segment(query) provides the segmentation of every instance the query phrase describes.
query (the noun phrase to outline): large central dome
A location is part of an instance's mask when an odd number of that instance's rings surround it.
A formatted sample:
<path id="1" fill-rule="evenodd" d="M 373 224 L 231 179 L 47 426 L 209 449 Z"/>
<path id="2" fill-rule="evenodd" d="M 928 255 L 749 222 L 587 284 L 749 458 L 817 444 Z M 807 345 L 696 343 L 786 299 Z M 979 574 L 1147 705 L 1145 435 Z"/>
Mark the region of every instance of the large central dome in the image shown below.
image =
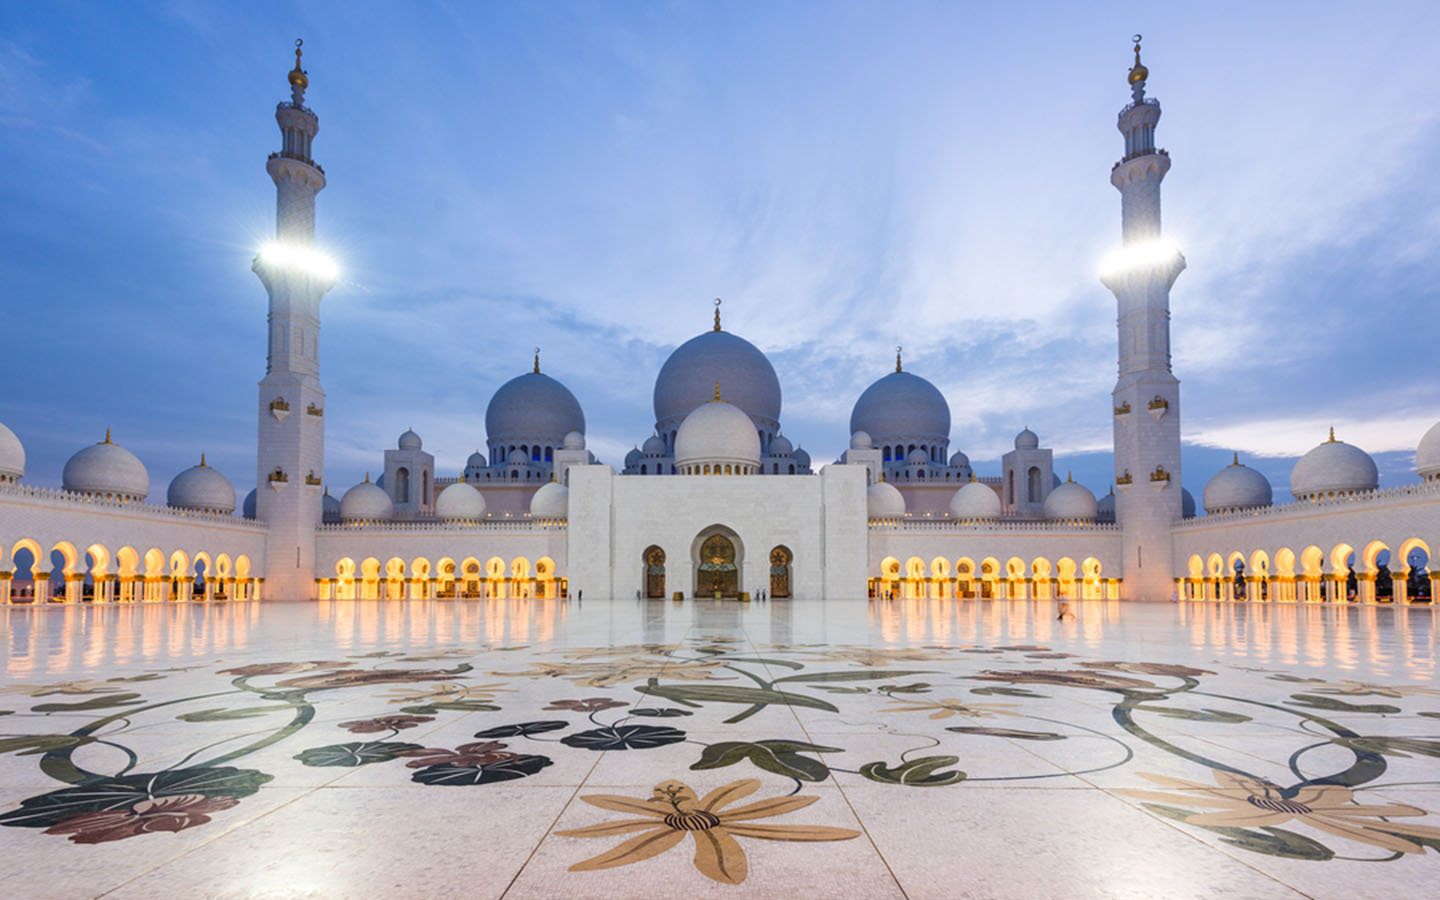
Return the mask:
<path id="1" fill-rule="evenodd" d="M 850 432 L 866 431 L 876 445 L 894 439 L 915 439 L 948 440 L 951 422 L 949 406 L 939 390 L 926 379 L 904 371 L 895 371 L 874 382 L 861 395 L 853 408 L 850 423 Z"/>
<path id="2" fill-rule="evenodd" d="M 503 384 L 493 396 L 486 410 L 486 428 L 488 441 L 493 444 L 511 439 L 549 439 L 558 446 L 569 431 L 585 433 L 585 420 L 580 405 L 574 396 L 563 384 L 547 375 L 535 371 L 517 377 Z"/>
<path id="3" fill-rule="evenodd" d="M 686 416 L 712 399 L 717 381 L 725 400 L 744 411 L 753 419 L 764 420 L 772 429 L 778 426 L 781 408 L 781 390 L 775 371 L 765 355 L 751 343 L 731 333 L 717 330 L 704 333 L 684 343 L 672 353 L 660 370 L 655 383 L 653 402 L 657 423 L 662 431 L 668 430 Z"/>

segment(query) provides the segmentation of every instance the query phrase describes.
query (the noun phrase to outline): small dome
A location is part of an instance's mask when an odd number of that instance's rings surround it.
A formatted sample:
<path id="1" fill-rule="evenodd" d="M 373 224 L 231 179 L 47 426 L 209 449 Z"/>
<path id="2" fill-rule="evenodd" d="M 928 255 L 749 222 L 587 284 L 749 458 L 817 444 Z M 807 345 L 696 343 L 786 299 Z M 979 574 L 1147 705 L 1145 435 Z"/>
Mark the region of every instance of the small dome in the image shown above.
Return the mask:
<path id="1" fill-rule="evenodd" d="M 664 440 L 653 434 L 643 442 L 641 449 L 644 456 L 662 456 L 666 455 L 666 446 Z"/>
<path id="2" fill-rule="evenodd" d="M 782 434 L 777 434 L 771 442 L 770 451 L 770 456 L 787 456 L 792 454 L 794 449 L 792 443 Z"/>
<path id="3" fill-rule="evenodd" d="M 643 458 L 643 454 L 638 447 L 628 452 L 625 457 L 625 468 L 631 468 L 638 466 Z"/>
<path id="4" fill-rule="evenodd" d="M 873 443 L 870 435 L 861 429 L 852 433 L 850 441 L 850 449 L 859 450 L 867 450 L 873 448 Z"/>
<path id="5" fill-rule="evenodd" d="M 961 451 L 957 451 L 950 457 L 949 466 L 953 468 L 969 468 L 970 462 L 967 455 Z"/>
<path id="6" fill-rule="evenodd" d="M 568 517 L 568 489 L 562 484 L 553 481 L 544 485 L 532 496 L 530 504 L 530 515 L 535 518 L 552 519 L 563 519 Z"/>
<path id="7" fill-rule="evenodd" d="M 25 468 L 26 456 L 23 446 L 16 435 L 4 424 L 0 422 L 0 482 L 23 477 Z"/>
<path id="8" fill-rule="evenodd" d="M 486 468 L 488 464 L 488 460 L 486 456 L 477 450 L 467 458 L 466 469 L 482 469 Z"/>
<path id="9" fill-rule="evenodd" d="M 779 422 L 781 407 L 781 389 L 773 367 L 762 351 L 744 339 L 725 331 L 716 330 L 703 333 L 681 345 L 666 360 L 656 378 L 653 396 L 654 413 L 659 427 L 668 428 L 667 422 L 685 416 L 711 399 L 714 384 L 718 380 L 727 400 L 748 415 L 771 422 Z"/>
<path id="10" fill-rule="evenodd" d="M 1089 489 L 1078 483 L 1068 480 L 1049 492 L 1044 503 L 1044 515 L 1049 519 L 1068 521 L 1094 521 L 1098 514 L 1097 500 Z"/>
<path id="11" fill-rule="evenodd" d="M 999 494 L 992 487 L 977 481 L 972 481 L 959 488 L 952 497 L 949 506 L 951 518 L 963 520 L 992 520 L 1000 517 L 1002 510 Z"/>
<path id="12" fill-rule="evenodd" d="M 1027 427 L 1017 434 L 1014 440 L 1014 448 L 1017 450 L 1033 450 L 1038 449 L 1039 443 L 1038 436 Z"/>
<path id="13" fill-rule="evenodd" d="M 149 485 L 148 473 L 140 460 L 128 451 L 111 441 L 108 429 L 105 441 L 82 449 L 68 460 L 62 473 L 62 484 L 65 491 L 86 495 L 137 501 L 142 500 L 148 495 Z"/>
<path id="14" fill-rule="evenodd" d="M 917 438 L 942 441 L 948 439 L 951 421 L 949 406 L 939 390 L 928 380 L 908 372 L 896 371 L 886 375 L 870 385 L 855 402 L 850 421 L 851 432 L 865 431 L 876 441 Z"/>
<path id="15" fill-rule="evenodd" d="M 387 521 L 394 516 L 394 508 L 393 503 L 387 492 L 381 487 L 370 482 L 367 475 L 367 480 L 349 489 L 341 499 L 340 512 L 342 520 L 347 523 L 357 523 Z"/>
<path id="16" fill-rule="evenodd" d="M 585 419 L 580 405 L 572 393 L 560 382 L 537 370 L 514 378 L 502 385 L 491 398 L 486 411 L 486 433 L 493 447 L 511 440 L 532 442 L 537 440 L 561 443 L 565 434 L 585 431 Z"/>
<path id="17" fill-rule="evenodd" d="M 330 495 L 327 488 L 322 496 L 322 523 L 337 523 L 341 521 L 341 509 L 340 500 Z M 247 499 L 247 503 L 254 495 L 253 490 L 251 495 Z"/>
<path id="18" fill-rule="evenodd" d="M 809 468 L 811 465 L 811 458 L 809 453 L 801 447 L 796 449 L 793 456 L 797 468 Z"/>
<path id="19" fill-rule="evenodd" d="M 869 519 L 900 519 L 904 517 L 906 507 L 903 495 L 892 485 L 881 480 L 870 485 L 867 490 L 867 511 Z"/>
<path id="20" fill-rule="evenodd" d="M 928 465 L 929 459 L 925 450 L 917 448 L 909 453 L 906 460 L 907 464 L 912 465 Z"/>
<path id="21" fill-rule="evenodd" d="M 252 489 L 245 497 L 242 504 L 242 517 L 248 519 L 255 519 L 257 514 L 257 489 Z"/>
<path id="22" fill-rule="evenodd" d="M 1196 503 L 1192 494 L 1186 489 L 1182 488 L 1182 518 L 1194 518 L 1196 514 Z"/>
<path id="23" fill-rule="evenodd" d="M 1116 517 L 1116 499 L 1113 489 L 1104 496 L 1098 499 L 1097 504 L 1097 521 L 1104 522 L 1114 522 Z"/>
<path id="24" fill-rule="evenodd" d="M 1319 499 L 1324 497 L 1373 490 L 1378 486 L 1378 470 L 1370 456 L 1357 447 L 1335 439 L 1332 428 L 1330 439 L 1309 451 L 1295 464 L 1290 477 L 1290 492 L 1298 499 Z"/>
<path id="25" fill-rule="evenodd" d="M 566 450 L 584 450 L 586 447 L 584 434 L 578 431 L 571 431 L 566 434 L 562 441 L 562 447 Z"/>
<path id="26" fill-rule="evenodd" d="M 398 439 L 398 448 L 401 450 L 417 451 L 422 449 L 422 441 L 419 435 L 412 430 L 407 429 Z"/>
<path id="27" fill-rule="evenodd" d="M 167 505 L 174 508 L 192 509 L 227 514 L 233 513 L 236 498 L 233 486 L 221 473 L 207 466 L 202 455 L 200 464 L 179 473 L 170 483 L 167 492 Z"/>
<path id="28" fill-rule="evenodd" d="M 751 474 L 760 464 L 760 441 L 753 422 L 743 410 L 723 400 L 712 400 L 695 409 L 680 424 L 675 441 L 675 458 L 677 466 L 693 466 L 697 464 L 728 464 L 746 469 L 739 474 Z"/>
<path id="29" fill-rule="evenodd" d="M 487 504 L 481 492 L 466 482 L 457 482 L 446 487 L 436 498 L 435 509 L 436 517 L 445 521 L 475 521 L 483 518 L 486 514 Z"/>
<path id="30" fill-rule="evenodd" d="M 520 466 L 528 464 L 529 458 L 525 452 L 517 448 L 511 451 L 507 459 L 507 464 L 514 466 Z"/>
<path id="31" fill-rule="evenodd" d="M 1429 480 L 1440 478 L 1440 422 L 1429 429 L 1421 439 L 1417 447 L 1416 458 L 1417 471 L 1422 479 Z"/>
<path id="32" fill-rule="evenodd" d="M 1207 513 L 1218 513 L 1234 510 L 1269 506 L 1272 502 L 1272 488 L 1266 477 L 1256 470 L 1238 462 L 1238 453 L 1232 464 L 1216 473 L 1207 484 L 1202 495 L 1204 507 Z"/>

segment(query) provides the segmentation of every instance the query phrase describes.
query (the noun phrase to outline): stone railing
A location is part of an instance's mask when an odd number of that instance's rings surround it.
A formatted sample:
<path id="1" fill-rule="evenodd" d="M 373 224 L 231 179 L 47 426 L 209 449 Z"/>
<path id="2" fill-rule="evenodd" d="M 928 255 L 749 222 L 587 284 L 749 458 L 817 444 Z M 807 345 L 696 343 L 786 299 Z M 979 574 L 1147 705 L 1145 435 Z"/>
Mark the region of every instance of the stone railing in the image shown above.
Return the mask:
<path id="1" fill-rule="evenodd" d="M 525 515 L 512 518 L 492 518 L 471 522 L 428 520 L 416 521 L 369 522 L 354 524 L 337 523 L 319 525 L 317 532 L 323 534 L 372 535 L 384 535 L 418 533 L 441 534 L 510 533 L 533 533 L 564 532 L 568 526 L 564 519 L 534 518 Z"/>
<path id="2" fill-rule="evenodd" d="M 1334 512 L 1380 508 L 1402 499 L 1433 500 L 1440 502 L 1440 482 L 1433 481 L 1409 484 L 1317 500 L 1299 500 L 1284 504 L 1238 510 L 1185 519 L 1176 520 L 1172 527 L 1178 530 L 1195 530 L 1217 525 L 1253 522 L 1312 514 L 1318 511 Z"/>
<path id="3" fill-rule="evenodd" d="M 967 521 L 937 517 L 933 518 L 909 518 L 902 520 L 885 519 L 871 520 L 870 527 L 871 532 L 910 533 L 1080 533 L 1116 534 L 1121 530 L 1114 523 L 1077 523 L 1043 520 L 1036 521 L 1024 520 Z"/>
<path id="4" fill-rule="evenodd" d="M 17 484 L 0 485 L 0 504 L 10 498 L 26 501 L 36 501 L 53 508 L 84 510 L 107 510 L 159 520 L 180 520 L 218 524 L 264 532 L 265 523 L 228 514 L 156 505 L 143 502 L 93 497 L 57 489 Z"/>

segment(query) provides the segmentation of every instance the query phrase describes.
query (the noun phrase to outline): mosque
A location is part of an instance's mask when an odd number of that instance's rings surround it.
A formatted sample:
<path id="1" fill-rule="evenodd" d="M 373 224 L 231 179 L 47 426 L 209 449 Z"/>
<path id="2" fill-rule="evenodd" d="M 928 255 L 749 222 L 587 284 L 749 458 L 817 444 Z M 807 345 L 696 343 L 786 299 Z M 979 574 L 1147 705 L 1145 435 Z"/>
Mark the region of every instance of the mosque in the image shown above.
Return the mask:
<path id="1" fill-rule="evenodd" d="M 458 474 L 438 473 L 420 435 L 408 430 L 376 460 L 379 473 L 334 498 L 324 488 L 325 395 L 320 382 L 320 306 L 337 273 L 315 246 L 315 200 L 327 178 L 311 154 L 320 119 L 304 102 L 308 83 L 298 43 L 288 99 L 275 110 L 283 145 L 265 164 L 277 190 L 277 237 L 252 262 L 269 296 L 267 361 L 257 398 L 256 489 L 237 506 L 235 488 L 203 459 L 171 479 L 161 506 L 142 462 L 109 435 L 68 459 L 59 489 L 26 483 L 24 445 L 0 423 L 0 603 L 163 602 L 173 600 L 506 597 L 654 598 L 800 596 L 842 603 L 866 597 L 1245 600 L 1251 602 L 1430 602 L 1440 586 L 1432 549 L 1440 539 L 1440 423 L 1418 440 L 1415 481 L 1381 491 L 1375 464 L 1363 450 L 1331 434 L 1296 463 L 1288 486 L 1296 501 L 1275 506 L 1267 478 L 1238 460 L 1208 478 L 1199 506 L 1181 484 L 1181 392 L 1171 367 L 1169 293 L 1186 260 L 1161 234 L 1160 187 L 1172 160 L 1155 142 L 1161 106 L 1145 94 L 1148 75 L 1136 43 L 1129 102 L 1117 116 L 1125 147 L 1109 178 L 1121 194 L 1122 245 L 1101 274 L 1118 303 L 1118 378 L 1113 394 L 1114 480 L 1104 498 L 1054 471 L 1053 454 L 1027 426 L 994 473 L 979 473 L 951 439 L 950 408 L 940 390 L 902 362 L 859 395 L 851 412 L 849 449 L 820 466 L 782 426 L 782 383 L 763 351 L 724 328 L 718 300 L 712 325 L 674 350 L 655 377 L 653 432 L 638 439 L 617 470 L 587 451 L 585 414 L 574 392 L 535 363 L 495 391 L 485 414 L 487 441 Z"/>

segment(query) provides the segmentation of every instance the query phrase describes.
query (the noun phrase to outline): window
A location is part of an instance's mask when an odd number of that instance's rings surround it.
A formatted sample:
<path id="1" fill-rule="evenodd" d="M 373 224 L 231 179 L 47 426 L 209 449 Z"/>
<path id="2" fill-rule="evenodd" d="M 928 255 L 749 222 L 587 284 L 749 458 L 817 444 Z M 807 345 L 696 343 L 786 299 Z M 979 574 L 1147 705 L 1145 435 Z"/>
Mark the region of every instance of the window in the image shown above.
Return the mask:
<path id="1" fill-rule="evenodd" d="M 402 467 L 396 471 L 395 486 L 396 501 L 403 504 L 410 502 L 410 474 L 407 468 Z"/>
<path id="2" fill-rule="evenodd" d="M 553 448 L 546 446 L 544 453 L 544 460 L 547 462 L 553 462 Z"/>
<path id="3" fill-rule="evenodd" d="M 1037 503 L 1041 502 L 1041 473 L 1039 468 L 1032 466 L 1027 473 L 1027 502 L 1032 503 Z"/>

